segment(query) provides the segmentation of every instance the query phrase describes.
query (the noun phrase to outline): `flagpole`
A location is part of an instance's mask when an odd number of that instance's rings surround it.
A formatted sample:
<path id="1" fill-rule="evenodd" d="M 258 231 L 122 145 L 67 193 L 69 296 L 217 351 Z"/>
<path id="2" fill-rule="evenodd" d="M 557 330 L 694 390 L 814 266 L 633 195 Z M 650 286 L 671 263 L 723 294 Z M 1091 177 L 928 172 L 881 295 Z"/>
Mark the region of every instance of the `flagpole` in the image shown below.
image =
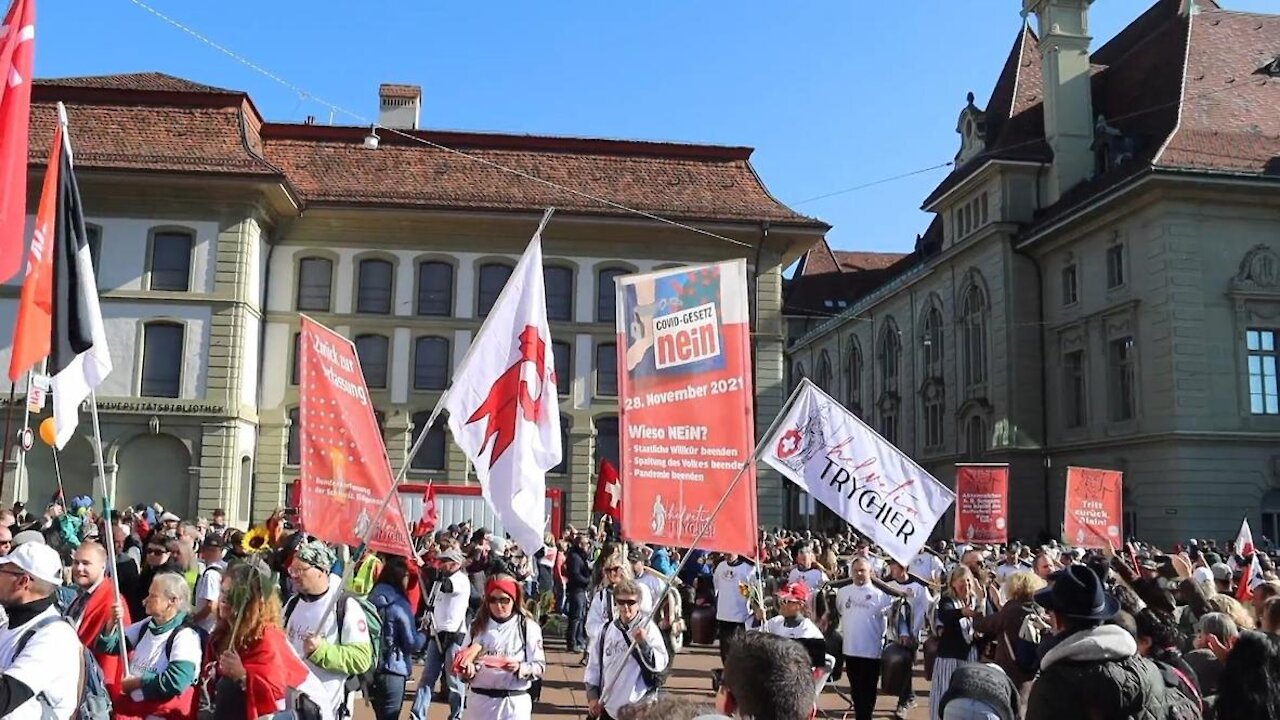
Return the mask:
<path id="1" fill-rule="evenodd" d="M 58 488 L 58 498 L 64 509 L 67 507 L 67 501 L 63 484 L 60 472 L 60 468 L 57 445 L 51 447 L 53 458 L 53 465 Z"/>
<path id="2" fill-rule="evenodd" d="M 3 447 L 0 457 L 0 498 L 3 498 L 4 482 L 13 434 L 12 425 L 13 409 L 16 397 L 16 381 L 11 381 L 11 386 L 8 403 L 6 407 L 4 428 Z"/>
<path id="3" fill-rule="evenodd" d="M 800 383 L 794 389 L 765 432 L 757 442 L 749 457 L 740 467 L 725 492 L 717 503 L 689 546 L 689 551 L 684 554 L 677 566 L 667 578 L 661 591 L 657 595 L 658 599 L 665 597 L 677 577 L 692 555 L 692 551 L 708 534 L 714 520 L 725 505 L 747 470 L 758 462 L 767 441 L 772 438 L 777 428 L 789 412 L 804 385 Z M 605 688 L 615 682 L 622 669 L 624 664 L 620 664 L 607 681 L 601 683 L 601 697 L 605 696 Z M 641 625 L 642 628 L 652 621 L 659 607 L 656 599 Z M 626 654 L 630 655 L 634 650 L 636 639 L 629 637 L 629 644 Z M 759 544 L 757 534 L 753 531 L 753 542 L 758 548 Z M 755 572 L 760 573 L 758 564 Z"/>
<path id="4" fill-rule="evenodd" d="M 114 500 L 108 487 L 105 471 L 105 462 L 102 450 L 102 439 L 95 391 L 91 390 L 89 397 L 94 437 L 93 447 L 95 460 L 98 471 L 97 477 L 102 493 L 103 513 L 110 537 L 105 537 L 103 543 L 107 556 L 107 567 L 111 569 L 111 575 L 116 604 L 121 606 L 122 600 L 115 557 L 114 526 L 111 518 L 114 507 Z M 119 652 L 127 672 L 128 664 L 127 645 L 123 623 L 116 623 L 119 634 Z M 55 449 L 55 469 L 56 467 L 56 447 Z"/>

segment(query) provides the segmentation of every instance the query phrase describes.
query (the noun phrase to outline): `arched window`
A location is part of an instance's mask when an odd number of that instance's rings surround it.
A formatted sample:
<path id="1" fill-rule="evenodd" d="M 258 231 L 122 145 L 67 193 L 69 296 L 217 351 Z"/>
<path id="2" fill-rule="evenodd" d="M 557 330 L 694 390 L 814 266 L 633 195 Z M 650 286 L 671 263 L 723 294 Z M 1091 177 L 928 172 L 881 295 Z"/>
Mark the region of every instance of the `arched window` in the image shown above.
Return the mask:
<path id="1" fill-rule="evenodd" d="M 607 459 L 616 468 L 620 467 L 619 438 L 619 422 L 617 417 L 608 416 L 594 419 L 594 423 L 596 430 L 595 461 L 597 469 L 601 461 Z"/>
<path id="2" fill-rule="evenodd" d="M 596 396 L 617 396 L 618 390 L 617 343 L 599 343 L 596 347 Z"/>
<path id="3" fill-rule="evenodd" d="M 571 268 L 560 266 L 543 266 L 547 314 L 548 320 L 567 322 L 573 319 L 574 274 Z"/>
<path id="4" fill-rule="evenodd" d="M 568 395 L 572 385 L 572 345 L 565 341 L 553 341 L 552 346 L 556 379 L 557 394 L 562 399 Z"/>
<path id="5" fill-rule="evenodd" d="M 616 278 L 629 274 L 627 270 L 614 268 L 598 271 L 596 322 L 605 323 L 612 325 L 616 323 Z"/>
<path id="6" fill-rule="evenodd" d="M 980 416 L 970 416 L 965 423 L 965 451 L 968 459 L 973 460 L 979 459 L 988 447 L 988 439 L 985 419 Z"/>
<path id="7" fill-rule="evenodd" d="M 793 361 L 791 365 L 791 370 L 790 387 L 793 391 L 797 387 L 806 376 L 806 370 L 803 363 L 798 361 Z"/>
<path id="8" fill-rule="evenodd" d="M 833 372 L 829 354 L 825 349 L 820 353 L 815 374 L 815 383 L 826 392 L 830 393 L 833 380 Z"/>
<path id="9" fill-rule="evenodd" d="M 332 261 L 326 258 L 308 257 L 300 260 L 298 268 L 297 293 L 296 301 L 297 309 L 301 311 L 312 311 L 329 312 L 331 307 L 332 273 Z"/>
<path id="10" fill-rule="evenodd" d="M 943 375 L 943 318 L 940 310 L 935 305 L 927 311 L 924 318 L 922 338 L 924 370 L 923 375 L 927 378 L 934 378 L 941 379 Z"/>
<path id="11" fill-rule="evenodd" d="M 143 338 L 141 382 L 140 395 L 148 397 L 159 397 L 176 398 L 180 396 L 181 388 L 181 371 L 184 358 L 184 326 L 178 323 L 168 322 L 150 322 L 145 325 Z"/>
<path id="12" fill-rule="evenodd" d="M 549 470 L 549 474 L 562 475 L 568 475 L 570 465 L 569 463 L 572 452 L 570 444 L 570 434 L 569 432 L 572 421 L 571 417 L 561 414 L 560 422 L 562 459 L 559 464 Z"/>
<path id="13" fill-rule="evenodd" d="M 846 403 L 849 410 L 861 418 L 862 412 L 862 383 L 863 359 L 860 345 L 856 336 L 850 338 L 849 352 L 846 370 L 847 377 L 846 382 Z"/>
<path id="14" fill-rule="evenodd" d="M 943 376 L 943 315 L 936 305 L 926 311 L 922 325 L 923 367 L 923 381 L 920 389 L 921 407 L 924 424 L 924 446 L 928 448 L 940 448 L 944 441 L 945 413 L 945 382 Z"/>
<path id="15" fill-rule="evenodd" d="M 988 309 L 985 297 L 980 287 L 973 284 L 966 292 L 963 299 L 961 321 L 962 325 L 964 381 L 966 390 L 972 393 L 983 388 L 987 380 L 987 319 Z"/>
<path id="16" fill-rule="evenodd" d="M 901 357 L 901 342 L 896 324 L 890 319 L 882 334 L 879 356 L 883 393 L 898 393 L 899 370 Z"/>
<path id="17" fill-rule="evenodd" d="M 486 315 L 491 311 L 499 296 L 513 272 L 513 266 L 502 263 L 488 263 L 480 266 L 477 308 L 477 316 L 482 317 Z"/>
<path id="18" fill-rule="evenodd" d="M 394 267 L 390 261 L 379 259 L 366 259 L 359 263 L 357 300 L 356 307 L 357 313 L 390 314 L 392 304 Z"/>
<path id="19" fill-rule="evenodd" d="M 427 430 L 428 434 L 422 446 L 412 460 L 409 468 L 416 470 L 444 470 L 446 465 L 447 445 L 447 420 L 446 413 L 442 412 L 437 418 L 433 426 L 428 429 L 426 424 L 430 419 L 431 411 L 422 411 L 412 415 L 413 431 L 413 443 L 416 444 L 422 432 Z"/>
<path id="20" fill-rule="evenodd" d="M 435 261 L 423 261 L 418 267 L 416 313 L 421 316 L 438 316 L 447 317 L 452 315 L 453 305 L 453 266 L 447 262 Z"/>
<path id="21" fill-rule="evenodd" d="M 177 291 L 184 292 L 190 289 L 191 264 L 194 241 L 194 234 L 187 231 L 159 231 L 152 234 L 149 263 L 149 290 Z"/>
<path id="22" fill-rule="evenodd" d="M 414 388 L 418 390 L 442 390 L 447 386 L 450 366 L 450 343 L 448 339 L 441 337 L 428 336 L 418 338 L 415 343 L 414 368 Z"/>
<path id="23" fill-rule="evenodd" d="M 387 388 L 389 339 L 382 335 L 361 335 L 356 337 L 354 342 L 357 354 L 368 388 Z"/>
<path id="24" fill-rule="evenodd" d="M 287 414 L 289 422 L 287 430 L 287 443 L 286 464 L 292 466 L 300 466 L 301 458 L 300 433 L 300 409 L 296 407 L 289 409 Z"/>

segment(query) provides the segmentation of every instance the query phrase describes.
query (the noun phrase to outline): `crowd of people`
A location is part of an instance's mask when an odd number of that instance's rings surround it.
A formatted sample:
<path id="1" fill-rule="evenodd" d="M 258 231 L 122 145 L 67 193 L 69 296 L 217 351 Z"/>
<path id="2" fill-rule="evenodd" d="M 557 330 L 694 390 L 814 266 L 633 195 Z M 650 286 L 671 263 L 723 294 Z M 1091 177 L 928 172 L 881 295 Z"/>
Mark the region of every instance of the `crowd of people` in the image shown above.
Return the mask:
<path id="1" fill-rule="evenodd" d="M 347 718 L 361 696 L 379 720 L 398 718 L 416 679 L 410 717 L 425 720 L 435 697 L 447 704 L 450 720 L 532 718 L 547 664 L 544 636 L 580 659 L 588 715 L 603 720 L 638 718 L 812 718 L 825 691 L 844 695 L 857 720 L 870 719 L 879 696 L 891 695 L 902 718 L 916 706 L 912 669 L 924 666 L 931 719 L 1208 718 L 1251 720 L 1280 716 L 1280 588 L 1270 555 L 1240 556 L 1234 547 L 1195 541 L 1163 550 L 1140 544 L 1089 550 L 1057 544 L 988 546 L 940 541 L 904 565 L 855 533 L 763 532 L 753 556 L 627 544 L 600 526 L 549 537 L 532 557 L 500 535 L 462 523 L 421 539 L 418 558 L 360 554 L 310 538 L 295 517 L 278 511 L 264 526 L 245 531 L 228 528 L 223 513 L 188 521 L 157 506 L 128 508 L 102 520 L 80 497 L 33 517 L 20 506 L 0 512 L 0 718 L 301 718 Z M 709 677 L 715 704 L 664 691 L 673 665 L 686 645 L 718 643 L 722 667 Z"/>

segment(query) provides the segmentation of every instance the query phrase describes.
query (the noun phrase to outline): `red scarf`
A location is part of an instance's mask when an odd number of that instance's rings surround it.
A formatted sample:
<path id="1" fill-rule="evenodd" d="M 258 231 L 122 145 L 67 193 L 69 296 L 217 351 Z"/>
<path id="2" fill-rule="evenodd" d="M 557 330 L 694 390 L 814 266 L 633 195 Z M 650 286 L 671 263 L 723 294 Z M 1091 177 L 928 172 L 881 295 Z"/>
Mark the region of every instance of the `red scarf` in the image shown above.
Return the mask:
<path id="1" fill-rule="evenodd" d="M 245 693 L 247 720 L 253 720 L 264 715 L 271 715 L 280 711 L 279 703 L 285 698 L 287 688 L 297 688 L 307 679 L 309 671 L 289 645 L 286 636 L 280 628 L 268 625 L 261 640 L 251 647 L 240 651 L 239 655 L 246 672 Z"/>
<path id="2" fill-rule="evenodd" d="M 91 650 L 102 669 L 105 683 L 112 696 L 118 695 L 125 668 L 119 652 L 113 653 L 102 653 L 95 650 L 96 641 L 104 631 L 113 624 L 113 615 L 112 608 L 115 598 L 114 586 L 110 578 L 104 578 L 92 593 L 87 601 L 79 623 L 77 633 L 81 643 Z M 127 628 L 131 623 L 128 605 L 122 603 L 124 615 L 122 624 Z"/>

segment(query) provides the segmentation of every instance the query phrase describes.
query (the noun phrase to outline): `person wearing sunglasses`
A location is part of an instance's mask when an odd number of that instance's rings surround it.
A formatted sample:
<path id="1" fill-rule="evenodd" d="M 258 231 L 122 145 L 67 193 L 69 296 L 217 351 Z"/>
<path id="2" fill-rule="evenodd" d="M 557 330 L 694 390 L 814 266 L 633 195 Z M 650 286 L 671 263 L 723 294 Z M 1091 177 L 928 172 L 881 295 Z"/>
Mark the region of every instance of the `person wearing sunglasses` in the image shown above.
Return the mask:
<path id="1" fill-rule="evenodd" d="M 756 631 L 793 640 L 799 643 L 809 655 L 817 684 L 816 692 L 820 694 L 835 665 L 835 658 L 827 654 L 825 636 L 810 616 L 811 593 L 804 581 L 788 582 L 776 592 L 778 614 L 765 620 L 763 609 L 757 607 L 754 612 L 761 624 Z"/>
<path id="2" fill-rule="evenodd" d="M 623 556 L 621 549 L 610 554 L 601 556 L 599 563 L 601 571 L 598 589 L 592 594 L 585 623 L 587 646 L 586 656 L 589 656 L 604 627 L 614 619 L 614 587 L 623 580 L 636 581 L 630 564 Z M 652 597 L 648 588 L 637 582 L 641 611 L 647 615 L 652 608 Z"/>
<path id="3" fill-rule="evenodd" d="M 132 618 L 141 618 L 147 615 L 144 605 L 144 601 L 151 588 L 151 584 L 156 575 L 164 573 L 173 573 L 185 576 L 185 569 L 179 561 L 179 544 L 177 540 L 163 536 L 157 533 L 152 536 L 144 546 L 143 553 L 143 565 L 132 591 L 125 598 Z"/>
<path id="4" fill-rule="evenodd" d="M 624 706 L 643 701 L 658 690 L 657 678 L 668 666 L 670 659 L 657 626 L 648 617 L 648 610 L 642 609 L 642 586 L 632 579 L 628 578 L 616 582 L 611 590 L 616 616 L 602 630 L 589 653 L 585 681 L 590 715 L 598 720 L 613 720 Z"/>
<path id="5" fill-rule="evenodd" d="M 524 596 L 520 583 L 511 575 L 497 574 L 486 583 L 482 603 L 463 643 L 464 650 L 457 655 L 455 672 L 469 684 L 463 720 L 525 720 L 532 717 L 533 706 L 546 665 L 541 628 L 524 604 Z"/>

